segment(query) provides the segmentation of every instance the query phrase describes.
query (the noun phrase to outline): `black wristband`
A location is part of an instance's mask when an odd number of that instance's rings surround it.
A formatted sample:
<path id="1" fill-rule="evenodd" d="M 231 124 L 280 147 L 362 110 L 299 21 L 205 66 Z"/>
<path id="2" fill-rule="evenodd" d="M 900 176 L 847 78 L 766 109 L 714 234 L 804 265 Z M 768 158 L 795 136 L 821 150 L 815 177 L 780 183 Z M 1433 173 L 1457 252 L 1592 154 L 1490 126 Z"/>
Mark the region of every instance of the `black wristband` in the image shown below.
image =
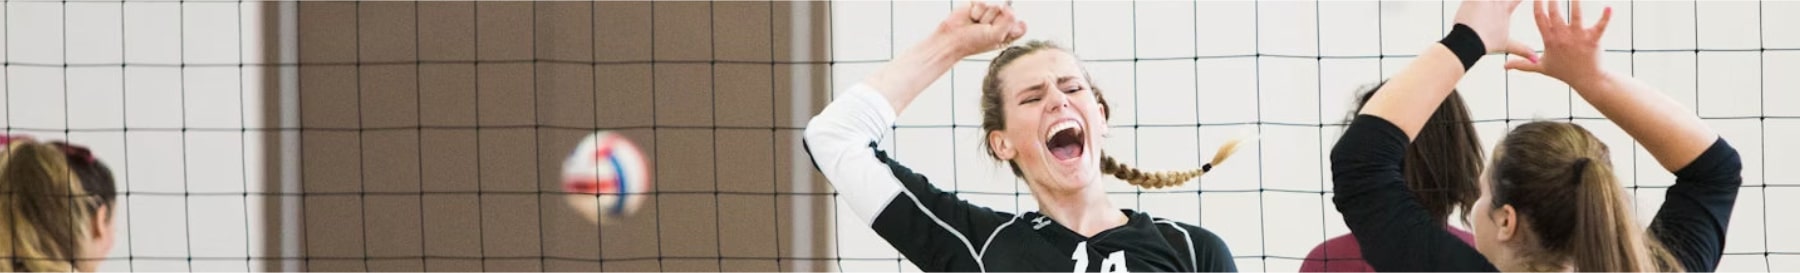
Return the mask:
<path id="1" fill-rule="evenodd" d="M 1476 32 L 1468 26 L 1459 23 L 1454 25 L 1452 29 L 1440 42 L 1455 54 L 1460 60 L 1466 72 L 1469 69 L 1486 54 L 1486 50 L 1484 43 Z"/>

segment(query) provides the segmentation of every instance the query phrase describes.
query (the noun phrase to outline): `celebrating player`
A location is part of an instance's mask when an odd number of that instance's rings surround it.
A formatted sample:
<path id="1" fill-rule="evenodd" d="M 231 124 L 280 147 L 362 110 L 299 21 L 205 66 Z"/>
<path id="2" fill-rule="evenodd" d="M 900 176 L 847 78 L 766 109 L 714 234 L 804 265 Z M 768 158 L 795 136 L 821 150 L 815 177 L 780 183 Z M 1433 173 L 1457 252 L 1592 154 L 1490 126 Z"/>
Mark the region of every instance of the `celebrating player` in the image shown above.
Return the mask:
<path id="1" fill-rule="evenodd" d="M 876 149 L 875 144 L 910 102 L 961 58 L 1005 46 L 1025 33 L 1026 27 L 1008 6 L 980 3 L 957 8 L 930 36 L 839 96 L 807 125 L 805 143 L 815 165 L 834 185 L 851 210 L 918 267 L 927 271 L 1236 271 L 1230 253 L 1218 236 L 1202 228 L 1152 217 L 1142 212 L 1118 209 L 1106 199 L 1101 176 L 1107 173 L 1138 186 L 1150 188 L 1173 186 L 1202 174 L 1229 154 L 1230 144 L 1209 164 L 1192 171 L 1150 174 L 1126 166 L 1102 154 L 1109 105 L 1070 51 L 1046 42 L 1031 42 L 1005 49 L 990 63 L 982 88 L 981 108 L 986 147 L 995 159 L 1008 162 L 1014 173 L 1023 179 L 1043 211 L 1015 215 L 977 206 L 936 188 L 931 183 Z"/>

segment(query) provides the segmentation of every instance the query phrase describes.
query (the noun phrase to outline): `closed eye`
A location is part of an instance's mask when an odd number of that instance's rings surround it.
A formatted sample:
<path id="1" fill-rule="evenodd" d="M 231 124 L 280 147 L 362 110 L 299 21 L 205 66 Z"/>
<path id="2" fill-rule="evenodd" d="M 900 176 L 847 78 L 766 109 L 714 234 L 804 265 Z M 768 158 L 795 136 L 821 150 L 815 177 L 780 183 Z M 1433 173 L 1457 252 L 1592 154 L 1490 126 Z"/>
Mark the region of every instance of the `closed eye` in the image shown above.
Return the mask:
<path id="1" fill-rule="evenodd" d="M 1040 98 L 1036 97 L 1032 97 L 1021 101 L 1019 105 L 1023 105 L 1037 102 L 1041 100 Z"/>

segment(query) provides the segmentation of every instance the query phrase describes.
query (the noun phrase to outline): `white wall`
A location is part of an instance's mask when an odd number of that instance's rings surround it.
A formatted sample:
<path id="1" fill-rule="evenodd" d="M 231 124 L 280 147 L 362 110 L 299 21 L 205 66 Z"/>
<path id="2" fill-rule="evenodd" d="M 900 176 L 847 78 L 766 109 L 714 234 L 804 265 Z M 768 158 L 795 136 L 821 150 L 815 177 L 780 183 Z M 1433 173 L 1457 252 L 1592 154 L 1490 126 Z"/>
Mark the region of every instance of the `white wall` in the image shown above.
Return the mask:
<path id="1" fill-rule="evenodd" d="M 262 67 L 237 65 L 258 62 L 262 57 L 260 2 L 99 2 L 9 1 L 3 6 L 4 81 L 4 113 L 0 121 L 8 134 L 25 134 L 44 139 L 64 139 L 90 147 L 99 158 L 113 167 L 121 192 L 115 223 L 119 238 L 102 271 L 242 271 L 261 268 L 261 261 L 251 262 L 245 257 L 262 256 L 262 228 L 256 219 L 262 218 L 262 196 L 246 196 L 243 192 L 261 192 L 263 131 L 244 128 L 265 128 L 260 87 Z"/>
<path id="2" fill-rule="evenodd" d="M 1032 28 L 1026 39 L 1049 39 L 1074 48 L 1114 106 L 1107 152 L 1147 169 L 1177 169 L 1197 167 L 1222 141 L 1245 131 L 1260 132 L 1262 139 L 1198 182 L 1170 190 L 1140 191 L 1119 181 L 1106 182 L 1115 204 L 1202 226 L 1223 235 L 1244 271 L 1293 271 L 1315 243 L 1348 232 L 1330 201 L 1327 155 L 1360 88 L 1392 74 L 1441 36 L 1455 12 L 1458 1 L 1387 1 L 1025 2 L 1012 4 Z M 1765 169 L 1765 162 L 1800 162 L 1793 153 L 1800 145 L 1763 141 L 1800 138 L 1800 111 L 1778 106 L 1800 101 L 1800 79 L 1778 76 L 1800 74 L 1800 32 L 1786 31 L 1800 21 L 1784 14 L 1800 13 L 1799 2 L 1703 1 L 1699 3 L 1668 1 L 1587 1 L 1589 18 L 1598 18 L 1604 4 L 1616 11 L 1604 44 L 1608 68 L 1638 75 L 1703 116 L 1744 155 L 1745 180 L 1728 234 L 1727 254 L 1720 271 L 1800 271 L 1800 237 L 1780 231 L 1800 229 L 1800 221 L 1765 208 L 1795 207 L 1800 196 L 1800 182 L 1765 178 L 1800 176 L 1791 168 Z M 900 118 L 899 125 L 937 125 L 930 128 L 899 128 L 881 143 L 903 163 L 928 176 L 942 189 L 962 191 L 973 202 L 1007 211 L 1037 210 L 1021 183 L 979 150 L 978 85 L 991 53 L 972 57 L 932 85 Z M 885 60 L 926 36 L 951 8 L 952 1 L 908 2 L 834 2 L 831 9 L 832 88 L 843 90 L 883 64 L 853 61 Z M 1501 70 L 1501 57 L 1493 56 L 1475 66 L 1459 86 L 1478 120 L 1496 120 L 1477 125 L 1488 148 L 1511 126 L 1535 119 L 1593 118 L 1601 116 L 1555 79 Z M 1604 120 L 1578 120 L 1613 147 L 1615 167 L 1627 185 L 1650 187 L 1634 191 L 1641 221 L 1647 223 L 1661 201 L 1662 189 L 1674 180 L 1616 126 Z M 849 212 L 838 211 L 839 251 L 844 258 L 901 258 Z M 907 262 L 853 259 L 841 262 L 844 271 L 917 270 Z M 1514 37 L 1540 45 L 1528 6 L 1515 13 Z M 1693 48 L 1737 50 L 1694 53 Z M 1133 129 L 1132 125 L 1178 125 Z M 1765 257 L 1763 252 L 1788 252 Z"/>

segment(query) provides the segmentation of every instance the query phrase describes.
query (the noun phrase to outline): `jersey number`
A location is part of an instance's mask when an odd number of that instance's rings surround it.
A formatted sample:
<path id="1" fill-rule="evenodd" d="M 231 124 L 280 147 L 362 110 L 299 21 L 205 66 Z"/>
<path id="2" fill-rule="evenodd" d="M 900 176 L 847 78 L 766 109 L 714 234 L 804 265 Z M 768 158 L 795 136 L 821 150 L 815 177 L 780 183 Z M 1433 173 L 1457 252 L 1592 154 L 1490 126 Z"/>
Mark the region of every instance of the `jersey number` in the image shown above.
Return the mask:
<path id="1" fill-rule="evenodd" d="M 1102 261 L 1102 272 L 1110 273 L 1123 272 L 1129 272 L 1125 266 L 1125 253 L 1121 250 L 1109 253 L 1106 258 Z M 1089 263 L 1088 258 L 1089 257 L 1086 242 L 1080 242 L 1071 256 L 1072 260 L 1076 262 L 1072 272 L 1076 273 L 1085 272 Z"/>

